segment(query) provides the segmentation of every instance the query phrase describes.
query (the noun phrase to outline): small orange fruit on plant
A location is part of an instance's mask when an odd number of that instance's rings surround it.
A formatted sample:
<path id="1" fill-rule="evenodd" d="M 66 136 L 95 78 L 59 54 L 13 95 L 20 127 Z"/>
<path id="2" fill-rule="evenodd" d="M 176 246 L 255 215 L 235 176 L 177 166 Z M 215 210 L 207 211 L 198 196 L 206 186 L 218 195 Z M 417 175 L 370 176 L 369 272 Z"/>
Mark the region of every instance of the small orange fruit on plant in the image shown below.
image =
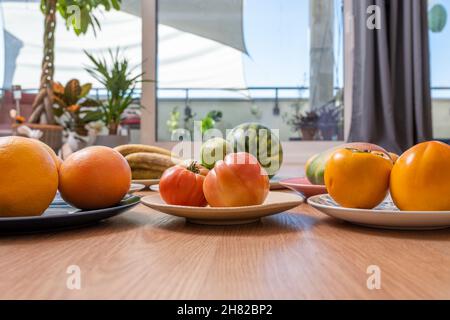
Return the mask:
<path id="1" fill-rule="evenodd" d="M 131 184 L 131 170 L 128 163 L 120 153 L 110 148 L 101 146 L 95 146 L 86 148 L 74 153 L 65 160 L 61 166 L 59 171 L 60 177 L 59 186 L 59 190 L 63 199 L 70 204 L 80 209 L 88 210 L 92 210 L 110 207 L 118 204 L 128 192 Z"/>
<path id="2" fill-rule="evenodd" d="M 29 216 L 39 216 L 46 210 L 53 200 L 56 194 L 58 185 L 58 171 L 54 160 L 47 150 L 38 141 L 20 137 L 2 137 L 0 140 L 0 216 L 6 217 Z"/>

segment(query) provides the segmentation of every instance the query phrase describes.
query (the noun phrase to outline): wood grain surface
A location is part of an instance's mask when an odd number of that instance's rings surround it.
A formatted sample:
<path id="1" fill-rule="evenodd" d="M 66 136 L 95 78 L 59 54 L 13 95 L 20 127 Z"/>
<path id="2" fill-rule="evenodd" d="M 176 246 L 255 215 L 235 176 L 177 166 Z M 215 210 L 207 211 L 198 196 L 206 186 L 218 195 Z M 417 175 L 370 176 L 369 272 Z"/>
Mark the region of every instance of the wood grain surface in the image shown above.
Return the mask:
<path id="1" fill-rule="evenodd" d="M 450 230 L 413 232 L 409 231 L 385 231 L 355 226 L 329 218 L 306 205 L 279 215 L 263 219 L 260 223 L 242 226 L 218 227 L 187 224 L 184 219 L 169 216 L 140 205 L 123 215 L 87 228 L 46 234 L 6 236 L 0 236 L 0 299 L 383 299 L 450 298 Z M 66 285 L 67 267 L 77 265 L 81 270 L 81 290 L 69 290 Z M 366 283 L 369 276 L 366 272 L 370 265 L 377 265 L 381 271 L 381 290 L 368 290 Z"/>

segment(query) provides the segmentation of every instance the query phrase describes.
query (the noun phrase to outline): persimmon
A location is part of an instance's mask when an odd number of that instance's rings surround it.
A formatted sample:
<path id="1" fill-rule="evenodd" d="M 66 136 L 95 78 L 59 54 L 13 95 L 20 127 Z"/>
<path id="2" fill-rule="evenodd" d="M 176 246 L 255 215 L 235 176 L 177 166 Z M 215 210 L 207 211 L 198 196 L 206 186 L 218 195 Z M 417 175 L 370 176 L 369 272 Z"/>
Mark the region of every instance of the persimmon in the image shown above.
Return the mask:
<path id="1" fill-rule="evenodd" d="M 419 144 L 413 147 L 400 156 L 393 168 L 391 176 L 390 187 L 391 195 L 394 202 L 399 209 L 406 211 L 450 211 L 450 146 L 441 142 L 432 141 Z"/>
<path id="2" fill-rule="evenodd" d="M 381 203 L 386 196 L 389 189 L 389 181 L 393 163 L 389 156 L 382 152 L 374 151 L 362 151 L 357 149 L 345 148 L 336 151 L 332 154 L 326 165 L 325 172 L 325 184 L 329 193 L 334 200 L 343 207 L 365 209 L 372 209 Z"/>

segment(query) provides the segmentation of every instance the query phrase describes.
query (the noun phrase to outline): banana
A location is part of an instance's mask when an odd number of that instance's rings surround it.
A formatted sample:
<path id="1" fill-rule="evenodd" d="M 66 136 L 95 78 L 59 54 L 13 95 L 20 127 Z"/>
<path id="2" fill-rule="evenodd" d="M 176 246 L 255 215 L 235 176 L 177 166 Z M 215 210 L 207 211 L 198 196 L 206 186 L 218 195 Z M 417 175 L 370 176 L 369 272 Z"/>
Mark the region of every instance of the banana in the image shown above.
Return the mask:
<path id="1" fill-rule="evenodd" d="M 134 169 L 136 170 L 132 170 L 132 179 L 134 180 L 153 179 L 157 179 L 161 178 L 163 172 L 159 171 L 155 171 L 143 169 Z"/>
<path id="2" fill-rule="evenodd" d="M 161 173 L 165 171 L 165 170 L 169 168 L 165 166 L 144 165 L 140 164 L 136 164 L 132 163 L 130 166 L 132 170 L 132 171 L 137 170 L 149 171 L 161 172 Z"/>
<path id="3" fill-rule="evenodd" d="M 148 153 L 165 155 L 171 157 L 172 157 L 172 153 L 168 150 L 154 146 L 137 144 L 127 144 L 129 145 L 125 145 L 119 146 L 113 149 L 120 153 L 125 157 L 131 154 L 138 153 Z"/>
<path id="4" fill-rule="evenodd" d="M 128 162 L 131 168 L 141 168 L 146 169 L 163 168 L 164 170 L 177 164 L 180 161 L 173 159 L 169 156 L 160 154 L 152 153 L 134 153 L 126 156 L 125 158 Z"/>

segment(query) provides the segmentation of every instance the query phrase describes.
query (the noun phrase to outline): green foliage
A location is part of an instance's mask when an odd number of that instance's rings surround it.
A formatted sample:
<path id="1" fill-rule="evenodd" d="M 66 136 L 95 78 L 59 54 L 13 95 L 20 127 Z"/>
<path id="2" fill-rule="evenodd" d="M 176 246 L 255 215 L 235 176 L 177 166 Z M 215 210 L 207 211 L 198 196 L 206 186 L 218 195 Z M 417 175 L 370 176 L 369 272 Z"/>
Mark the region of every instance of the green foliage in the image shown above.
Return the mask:
<path id="1" fill-rule="evenodd" d="M 64 119 L 62 125 L 64 125 L 67 129 L 72 130 L 83 128 L 89 122 L 94 121 L 86 117 L 86 116 L 91 108 L 100 106 L 98 102 L 87 97 L 92 88 L 92 84 L 88 83 L 81 85 L 78 79 L 72 79 L 64 86 L 58 82 L 53 83 L 54 102 L 53 111 L 56 117 Z"/>
<path id="2" fill-rule="evenodd" d="M 120 56 L 120 50 L 118 49 L 114 52 L 109 49 L 110 64 L 105 57 L 97 58 L 85 51 L 93 65 L 85 70 L 106 88 L 107 92 L 107 98 L 105 102 L 101 102 L 100 108 L 87 114 L 88 119 L 101 120 L 109 127 L 116 126 L 120 123 L 121 117 L 123 113 L 132 103 L 137 84 L 150 81 L 142 79 L 144 73 L 135 74 L 135 69 L 129 65 L 129 61 L 125 58 Z"/>
<path id="3" fill-rule="evenodd" d="M 221 111 L 219 111 L 213 110 L 209 112 L 206 117 L 202 119 L 201 126 L 201 132 L 204 133 L 208 130 L 214 128 L 216 123 L 217 122 L 221 121 L 223 115 Z"/>
<path id="4" fill-rule="evenodd" d="M 167 120 L 166 124 L 168 129 L 170 133 L 172 133 L 180 127 L 180 118 L 181 114 L 178 107 L 175 107 L 170 113 L 169 119 Z"/>
<path id="5" fill-rule="evenodd" d="M 65 21 L 68 29 L 73 29 L 76 35 L 85 34 L 91 27 L 95 34 L 97 29 L 101 29 L 99 21 L 94 12 L 101 7 L 106 11 L 115 10 L 120 10 L 122 0 L 57 0 L 56 5 L 57 11 Z M 41 11 L 45 14 L 49 8 L 46 5 L 49 0 L 41 0 Z"/>

